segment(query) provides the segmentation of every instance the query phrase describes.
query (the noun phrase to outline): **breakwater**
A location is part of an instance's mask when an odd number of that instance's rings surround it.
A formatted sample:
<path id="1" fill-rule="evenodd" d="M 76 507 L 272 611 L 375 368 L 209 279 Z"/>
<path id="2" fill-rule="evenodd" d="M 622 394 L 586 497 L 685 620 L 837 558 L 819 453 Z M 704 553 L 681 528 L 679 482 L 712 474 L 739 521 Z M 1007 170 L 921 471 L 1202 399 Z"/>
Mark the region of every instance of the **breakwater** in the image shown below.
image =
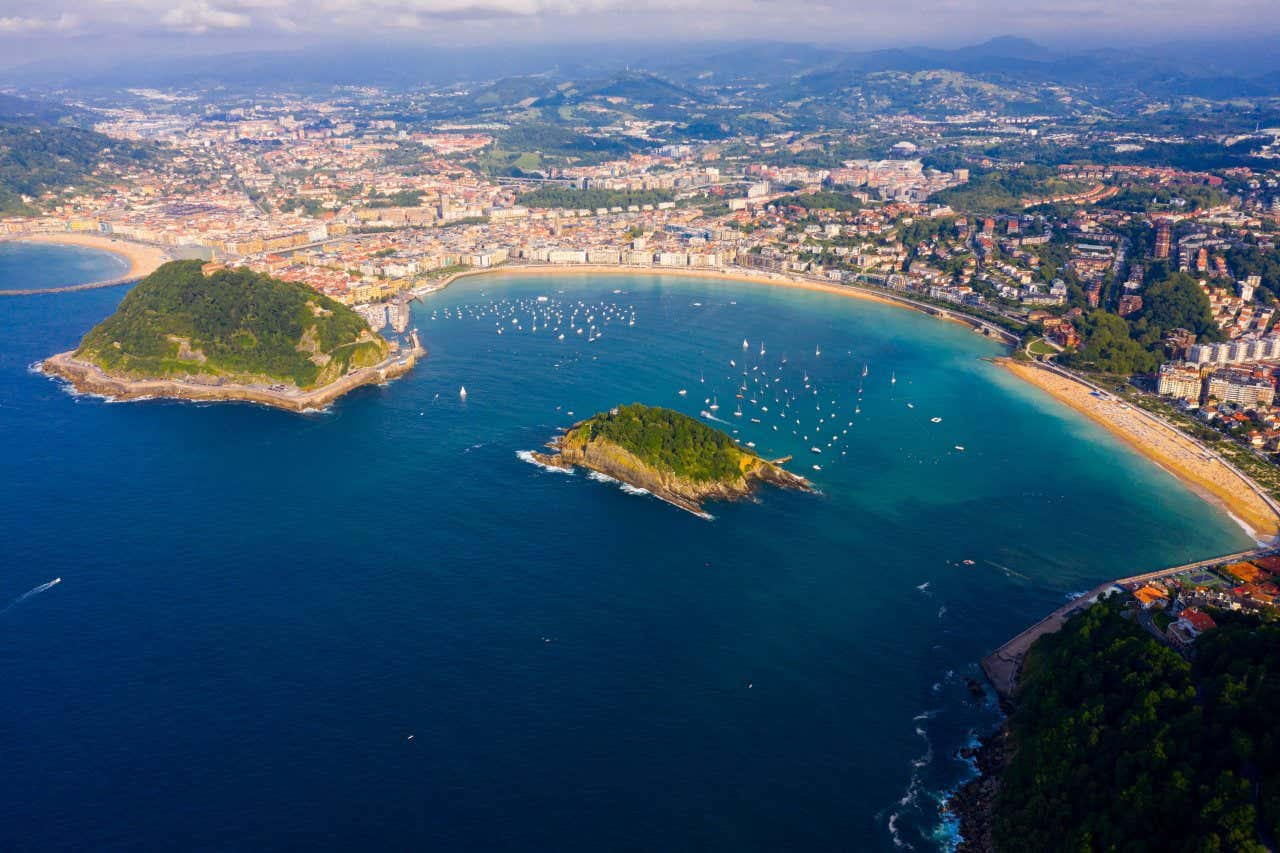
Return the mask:
<path id="1" fill-rule="evenodd" d="M 49 288 L 25 289 L 8 289 L 0 290 L 0 296 L 22 296 L 52 294 L 99 289 L 135 283 L 141 279 L 141 275 L 127 275 L 120 277 L 88 283 Z"/>
<path id="2" fill-rule="evenodd" d="M 1161 579 L 1202 568 L 1243 560 L 1275 552 L 1273 547 L 1253 549 L 1108 581 L 1058 608 L 1002 645 L 981 661 L 981 668 L 1003 701 L 1011 700 L 1016 690 L 1019 673 L 1027 652 L 1039 637 L 1057 632 L 1073 616 L 1087 609 L 1099 600 L 1127 585 Z"/>

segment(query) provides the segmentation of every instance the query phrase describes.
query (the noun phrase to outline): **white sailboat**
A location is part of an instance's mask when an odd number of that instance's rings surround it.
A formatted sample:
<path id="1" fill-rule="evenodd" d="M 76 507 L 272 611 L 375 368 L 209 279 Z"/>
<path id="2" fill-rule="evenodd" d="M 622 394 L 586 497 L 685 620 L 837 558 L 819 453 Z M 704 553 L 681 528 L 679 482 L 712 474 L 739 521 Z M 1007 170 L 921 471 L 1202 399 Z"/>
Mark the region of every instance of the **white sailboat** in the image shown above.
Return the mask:
<path id="1" fill-rule="evenodd" d="M 459 394 L 461 399 L 465 401 L 467 397 L 467 391 L 465 386 L 461 386 Z"/>
<path id="2" fill-rule="evenodd" d="M 718 400 L 713 395 L 713 401 L 708 408 L 713 412 L 719 409 Z"/>

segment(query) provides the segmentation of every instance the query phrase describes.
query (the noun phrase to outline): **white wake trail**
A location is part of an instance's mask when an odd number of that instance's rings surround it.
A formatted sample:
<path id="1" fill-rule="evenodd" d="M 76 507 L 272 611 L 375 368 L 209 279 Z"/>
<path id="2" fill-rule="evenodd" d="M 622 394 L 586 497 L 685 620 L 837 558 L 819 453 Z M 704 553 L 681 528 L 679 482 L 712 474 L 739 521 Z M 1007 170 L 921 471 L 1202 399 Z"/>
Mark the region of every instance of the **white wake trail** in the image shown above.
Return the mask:
<path id="1" fill-rule="evenodd" d="M 0 611 L 1 616 L 13 608 L 27 600 L 50 589 L 61 582 L 62 578 L 58 577 L 53 580 L 35 587 L 18 597 Z"/>

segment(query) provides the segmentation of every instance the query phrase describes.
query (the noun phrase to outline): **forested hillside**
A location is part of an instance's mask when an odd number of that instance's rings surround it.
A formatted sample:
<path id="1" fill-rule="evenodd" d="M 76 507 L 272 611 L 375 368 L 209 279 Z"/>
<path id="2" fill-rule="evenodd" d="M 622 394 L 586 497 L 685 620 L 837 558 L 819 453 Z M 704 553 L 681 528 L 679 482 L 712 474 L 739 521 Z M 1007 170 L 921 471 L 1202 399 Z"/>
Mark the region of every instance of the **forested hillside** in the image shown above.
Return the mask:
<path id="1" fill-rule="evenodd" d="M 76 354 L 111 372 L 140 377 L 163 377 L 193 374 L 267 377 L 306 388 L 330 382 L 354 368 L 373 365 L 387 356 L 388 346 L 355 312 L 303 285 L 279 280 L 244 269 L 223 269 L 204 276 L 200 261 L 175 261 L 164 265 L 137 285 L 124 299 L 115 313 L 86 334 Z"/>
<path id="2" fill-rule="evenodd" d="M 23 202 L 23 196 L 37 198 L 47 191 L 59 192 L 69 187 L 85 188 L 103 183 L 98 169 L 127 166 L 131 161 L 142 161 L 154 155 L 151 148 L 113 139 L 97 132 L 80 128 L 49 124 L 30 124 L 6 120 L 0 116 L 0 215 L 33 213 L 33 206 Z"/>
<path id="3" fill-rule="evenodd" d="M 1119 603 L 1108 600 L 1072 619 L 1060 633 L 1041 638 L 1028 656 L 1020 682 L 1017 709 L 1009 720 L 1015 754 L 1004 772 L 995 815 L 995 846 L 1003 853 L 1043 853 L 1047 851 L 1264 851 L 1261 834 L 1280 835 L 1280 737 L 1273 719 L 1280 696 L 1280 627 L 1226 614 L 1219 618 L 1225 624 L 1199 639 L 1193 664 L 1121 615 Z"/>

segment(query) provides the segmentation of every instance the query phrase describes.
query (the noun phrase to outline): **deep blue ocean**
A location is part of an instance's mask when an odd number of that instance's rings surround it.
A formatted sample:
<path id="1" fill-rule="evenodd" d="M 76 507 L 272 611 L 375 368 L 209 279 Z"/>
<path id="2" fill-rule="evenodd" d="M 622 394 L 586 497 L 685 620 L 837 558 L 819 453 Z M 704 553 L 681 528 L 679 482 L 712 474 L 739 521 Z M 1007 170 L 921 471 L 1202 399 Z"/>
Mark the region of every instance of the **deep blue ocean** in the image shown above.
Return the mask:
<path id="1" fill-rule="evenodd" d="M 0 685 L 1 849 L 45 849 L 820 850 L 945 850 L 952 832 L 937 811 L 941 797 L 971 772 L 954 753 L 999 718 L 992 702 L 973 699 L 965 684 L 982 655 L 1077 592 L 1110 577 L 1243 548 L 1250 541 L 1230 519 L 1102 431 L 984 360 L 1000 349 L 963 327 L 887 306 L 823 294 L 709 280 L 589 276 L 468 278 L 414 306 L 429 357 L 410 375 L 386 387 L 360 389 L 321 414 L 295 415 L 242 404 L 112 403 L 72 395 L 28 366 L 72 345 L 119 302 L 127 288 L 0 299 Z M 624 401 L 666 405 L 697 415 L 713 399 L 726 429 L 816 480 L 821 495 L 764 491 L 757 502 L 712 506 L 709 522 L 612 483 L 548 472 L 519 458 L 577 419 Z M 77 250 L 0 246 L 0 287 L 50 286 L 112 275 L 118 260 Z"/>

